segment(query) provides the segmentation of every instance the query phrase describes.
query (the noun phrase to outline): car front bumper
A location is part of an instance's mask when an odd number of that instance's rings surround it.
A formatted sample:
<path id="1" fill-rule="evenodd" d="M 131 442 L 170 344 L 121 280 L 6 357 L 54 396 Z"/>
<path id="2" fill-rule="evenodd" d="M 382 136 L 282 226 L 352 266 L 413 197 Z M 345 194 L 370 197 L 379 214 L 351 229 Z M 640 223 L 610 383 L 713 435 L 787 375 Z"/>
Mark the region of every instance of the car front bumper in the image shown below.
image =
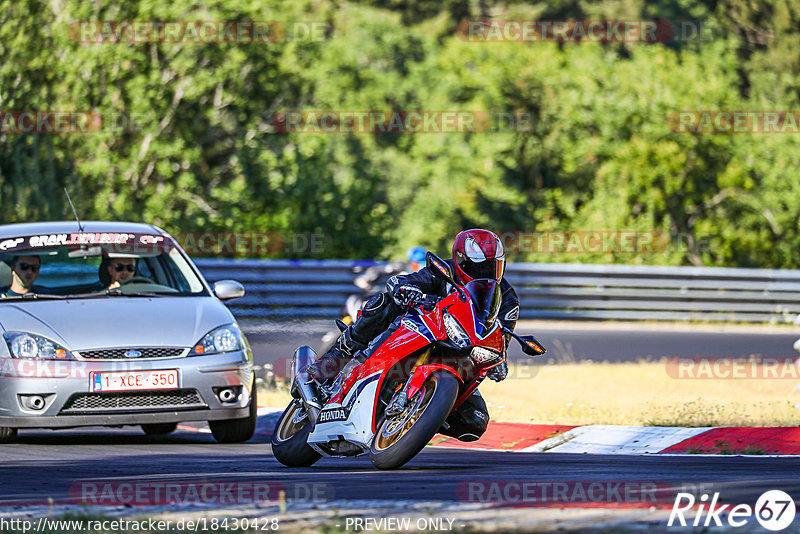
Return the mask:
<path id="1" fill-rule="evenodd" d="M 176 358 L 157 358 L 135 361 L 28 361 L 0 358 L 0 427 L 23 428 L 62 428 L 84 426 L 113 426 L 194 421 L 205 421 L 243 418 L 248 416 L 254 377 L 252 362 L 245 351 L 213 355 Z M 170 370 L 178 369 L 179 390 L 158 390 L 115 392 L 93 392 L 91 375 L 98 372 Z M 222 388 L 232 388 L 237 394 L 229 403 L 219 400 L 218 393 Z M 34 396 L 44 398 L 44 408 L 34 410 L 27 402 Z"/>

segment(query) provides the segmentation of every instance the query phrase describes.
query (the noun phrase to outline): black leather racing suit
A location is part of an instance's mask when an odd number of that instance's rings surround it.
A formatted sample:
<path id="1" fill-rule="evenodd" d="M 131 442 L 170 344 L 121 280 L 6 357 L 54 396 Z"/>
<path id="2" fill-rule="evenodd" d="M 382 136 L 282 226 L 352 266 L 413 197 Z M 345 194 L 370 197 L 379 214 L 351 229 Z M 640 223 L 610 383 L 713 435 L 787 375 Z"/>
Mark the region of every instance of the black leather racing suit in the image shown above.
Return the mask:
<path id="1" fill-rule="evenodd" d="M 426 267 L 415 273 L 393 276 L 387 281 L 387 291 L 375 295 L 364 305 L 361 316 L 343 335 L 362 345 L 368 345 L 362 354 L 366 357 L 371 356 L 377 349 L 399 326 L 398 318 L 404 314 L 405 309 L 396 304 L 391 295 L 401 286 L 414 285 L 427 295 L 447 296 L 452 289 L 450 284 L 433 275 Z M 461 405 L 446 421 L 448 428 L 442 431 L 443 434 L 455 437 L 463 441 L 475 441 L 486 431 L 489 418 L 485 403 L 476 389 L 474 394 Z M 514 289 L 504 277 L 500 284 L 502 299 L 498 317 L 503 325 L 513 331 L 519 316 L 519 299 Z"/>

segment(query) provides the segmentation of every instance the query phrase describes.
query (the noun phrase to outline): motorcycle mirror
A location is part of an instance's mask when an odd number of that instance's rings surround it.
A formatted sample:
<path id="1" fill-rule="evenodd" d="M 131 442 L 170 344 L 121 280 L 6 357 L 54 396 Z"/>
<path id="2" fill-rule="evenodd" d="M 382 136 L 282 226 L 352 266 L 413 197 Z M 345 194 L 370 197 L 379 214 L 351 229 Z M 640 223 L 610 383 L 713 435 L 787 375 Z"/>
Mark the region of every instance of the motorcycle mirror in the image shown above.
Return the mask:
<path id="1" fill-rule="evenodd" d="M 540 344 L 535 338 L 534 336 L 519 336 L 518 340 L 520 341 L 521 347 L 523 352 L 528 355 L 533 356 L 543 355 L 546 351 L 545 347 Z"/>
<path id="2" fill-rule="evenodd" d="M 545 347 L 538 342 L 534 336 L 520 336 L 509 329 L 503 326 L 502 330 L 504 334 L 511 336 L 519 342 L 524 353 L 531 356 L 536 356 L 544 354 L 546 351 Z"/>
<path id="3" fill-rule="evenodd" d="M 451 266 L 446 262 L 431 252 L 429 250 L 426 254 L 426 266 L 433 275 L 446 281 L 456 289 L 462 301 L 467 301 L 467 296 L 463 289 L 455 282 Z"/>
<path id="4" fill-rule="evenodd" d="M 453 274 L 449 264 L 431 252 L 429 250 L 426 254 L 426 266 L 434 275 L 447 281 L 453 283 Z"/>

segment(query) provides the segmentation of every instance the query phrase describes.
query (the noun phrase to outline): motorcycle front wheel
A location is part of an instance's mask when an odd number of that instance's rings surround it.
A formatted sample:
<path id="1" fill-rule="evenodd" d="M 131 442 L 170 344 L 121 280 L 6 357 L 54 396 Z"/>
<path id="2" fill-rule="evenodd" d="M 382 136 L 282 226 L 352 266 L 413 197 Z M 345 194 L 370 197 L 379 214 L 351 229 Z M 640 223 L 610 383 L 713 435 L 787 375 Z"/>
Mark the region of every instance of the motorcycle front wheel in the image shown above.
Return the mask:
<path id="1" fill-rule="evenodd" d="M 445 371 L 436 371 L 430 375 L 416 395 L 407 401 L 406 409 L 399 415 L 391 418 L 384 417 L 380 421 L 370 449 L 370 458 L 374 466 L 380 469 L 395 469 L 403 465 L 417 455 L 437 432 L 451 412 L 456 401 L 459 388 L 459 381 L 452 373 Z"/>
<path id="2" fill-rule="evenodd" d="M 306 467 L 310 466 L 320 459 L 321 455 L 306 443 L 312 427 L 302 404 L 299 400 L 294 400 L 289 405 L 278 420 L 271 439 L 272 453 L 279 462 L 289 467 Z"/>

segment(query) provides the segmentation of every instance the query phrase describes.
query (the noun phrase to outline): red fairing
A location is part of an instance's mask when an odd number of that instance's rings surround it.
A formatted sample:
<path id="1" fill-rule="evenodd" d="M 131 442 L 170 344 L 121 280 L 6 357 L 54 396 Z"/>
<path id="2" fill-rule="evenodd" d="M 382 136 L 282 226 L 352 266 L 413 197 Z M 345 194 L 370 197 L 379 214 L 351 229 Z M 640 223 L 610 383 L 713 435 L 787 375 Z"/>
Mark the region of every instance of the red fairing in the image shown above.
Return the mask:
<path id="1" fill-rule="evenodd" d="M 499 323 L 496 322 L 489 335 L 483 338 L 479 338 L 476 333 L 476 318 L 469 301 L 465 302 L 460 299 L 457 293 L 451 293 L 440 305 L 442 309 L 447 309 L 447 313 L 455 316 L 465 329 L 470 338 L 472 345 L 488 348 L 501 353 L 505 348 L 505 340 L 499 327 Z M 439 339 L 446 339 L 447 335 L 443 323 L 441 312 L 437 309 L 435 314 L 431 314 L 425 317 L 426 323 L 433 330 L 441 333 L 441 337 L 436 336 Z"/>
<path id="2" fill-rule="evenodd" d="M 352 374 L 347 379 L 342 389 L 342 399 L 356 382 L 377 372 L 387 371 L 398 361 L 418 350 L 429 345 L 430 341 L 420 334 L 401 325 L 366 362 L 356 368 Z M 378 392 L 383 381 L 383 376 L 379 383 Z"/>
<path id="3" fill-rule="evenodd" d="M 447 334 L 444 325 L 442 311 L 454 304 L 460 302 L 457 293 L 452 293 L 441 300 L 434 310 L 430 313 L 423 315 L 422 319 L 431 331 L 437 340 L 442 340 L 447 339 Z"/>
<path id="4" fill-rule="evenodd" d="M 463 380 L 457 371 L 451 367 L 443 364 L 435 363 L 433 364 L 427 364 L 418 366 L 415 370 L 412 378 L 408 386 L 407 395 L 410 398 L 414 396 L 419 390 L 427 378 L 434 372 L 441 369 L 453 373 L 463 384 Z"/>
<path id="5" fill-rule="evenodd" d="M 332 401 L 341 403 L 355 383 L 378 372 L 384 373 L 378 384 L 379 392 L 386 377 L 385 373 L 399 361 L 431 344 L 429 339 L 402 324 L 364 364 L 360 365 L 346 378 L 341 391 Z M 440 340 L 448 339 L 442 317 L 442 309 L 455 316 L 460 320 L 470 338 L 473 345 L 483 347 L 502 354 L 505 348 L 505 340 L 497 323 L 487 337 L 481 339 L 475 333 L 475 319 L 469 301 L 465 302 L 460 299 L 457 293 L 452 293 L 441 301 L 434 310 L 421 317 L 435 339 Z M 463 381 L 458 372 L 450 370 Z M 481 374 L 485 373 L 491 367 L 486 367 Z"/>
<path id="6" fill-rule="evenodd" d="M 498 327 L 493 330 L 491 334 L 484 339 L 476 342 L 476 345 L 502 353 L 505 349 L 505 339 L 499 327 Z"/>

